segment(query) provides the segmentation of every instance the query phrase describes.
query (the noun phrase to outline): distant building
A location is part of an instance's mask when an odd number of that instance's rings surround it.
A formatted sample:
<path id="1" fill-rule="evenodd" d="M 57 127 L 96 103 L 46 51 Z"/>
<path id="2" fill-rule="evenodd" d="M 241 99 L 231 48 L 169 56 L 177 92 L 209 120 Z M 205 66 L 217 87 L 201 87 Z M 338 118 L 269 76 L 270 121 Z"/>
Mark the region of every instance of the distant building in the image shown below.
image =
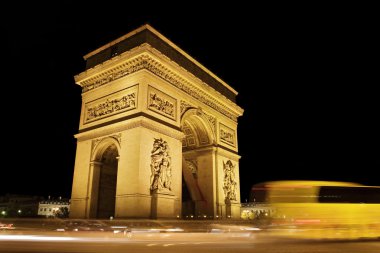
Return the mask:
<path id="1" fill-rule="evenodd" d="M 54 199 L 49 196 L 46 201 L 43 196 L 34 196 L 14 194 L 7 194 L 0 197 L 0 218 L 11 217 L 35 217 L 42 216 L 49 217 L 56 216 L 56 212 L 60 210 L 60 208 L 67 208 L 68 213 L 70 209 L 70 200 L 61 198 Z"/>
<path id="2" fill-rule="evenodd" d="M 242 203 L 241 208 L 241 218 L 247 220 L 252 220 L 260 216 L 264 215 L 269 217 L 273 215 L 274 211 L 273 207 L 269 206 L 270 205 L 266 203 L 256 202 L 250 202 L 246 203 Z"/>
<path id="3" fill-rule="evenodd" d="M 36 217 L 37 215 L 39 201 L 44 198 L 40 196 L 33 196 L 14 194 L 7 194 L 0 197 L 0 217 Z"/>
<path id="4" fill-rule="evenodd" d="M 60 210 L 60 208 L 67 208 L 69 212 L 70 208 L 70 200 L 68 199 L 63 199 L 60 197 L 57 199 L 50 199 L 50 197 L 49 195 L 49 199 L 40 201 L 38 207 L 38 215 L 41 216 L 51 217 L 56 216 L 57 212 L 61 211 Z"/>

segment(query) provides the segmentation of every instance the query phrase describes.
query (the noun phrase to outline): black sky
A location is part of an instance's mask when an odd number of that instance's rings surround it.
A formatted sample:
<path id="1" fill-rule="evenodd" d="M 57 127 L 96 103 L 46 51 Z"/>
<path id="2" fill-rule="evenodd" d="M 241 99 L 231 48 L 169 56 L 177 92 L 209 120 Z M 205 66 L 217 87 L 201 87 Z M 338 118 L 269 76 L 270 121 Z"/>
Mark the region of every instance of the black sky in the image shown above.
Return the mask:
<path id="1" fill-rule="evenodd" d="M 50 1 L 46 3 L 14 3 L 7 6 L 1 18 L 1 52 L 2 126 L 3 162 L 1 168 L 0 194 L 13 193 L 70 197 L 76 145 L 74 137 L 78 130 L 81 101 L 81 90 L 74 82 L 73 76 L 84 70 L 84 55 L 144 24 L 148 23 L 238 91 L 237 104 L 246 110 L 239 120 L 238 133 L 242 203 L 246 199 L 251 185 L 262 181 L 284 179 L 299 179 L 352 181 L 373 185 L 380 185 L 380 178 L 376 176 L 380 165 L 380 154 L 378 80 L 370 78 L 376 71 L 377 54 L 376 33 L 372 28 L 377 18 L 366 12 L 372 7 L 362 9 L 355 6 L 298 6 L 250 3 L 254 6 L 245 6 L 243 1 L 210 7 L 194 2 L 178 2 L 178 6 L 162 2 L 137 4 L 108 1 L 103 3 L 66 1 Z"/>

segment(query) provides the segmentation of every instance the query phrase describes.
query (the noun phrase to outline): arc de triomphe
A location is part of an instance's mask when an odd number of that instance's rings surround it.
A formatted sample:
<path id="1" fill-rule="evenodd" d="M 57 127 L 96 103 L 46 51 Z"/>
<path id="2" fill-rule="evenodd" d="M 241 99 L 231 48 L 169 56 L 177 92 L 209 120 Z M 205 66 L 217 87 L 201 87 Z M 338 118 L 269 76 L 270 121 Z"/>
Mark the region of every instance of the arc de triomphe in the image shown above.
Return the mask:
<path id="1" fill-rule="evenodd" d="M 79 131 L 75 136 L 77 140 L 77 147 L 72 192 L 70 218 L 108 218 L 112 216 L 118 218 L 174 218 L 179 217 L 240 218 L 240 196 L 239 163 L 237 136 L 237 118 L 243 114 L 243 109 L 236 104 L 236 91 L 149 25 L 145 25 L 85 55 L 86 70 L 75 76 L 76 83 L 82 87 L 82 104 Z"/>

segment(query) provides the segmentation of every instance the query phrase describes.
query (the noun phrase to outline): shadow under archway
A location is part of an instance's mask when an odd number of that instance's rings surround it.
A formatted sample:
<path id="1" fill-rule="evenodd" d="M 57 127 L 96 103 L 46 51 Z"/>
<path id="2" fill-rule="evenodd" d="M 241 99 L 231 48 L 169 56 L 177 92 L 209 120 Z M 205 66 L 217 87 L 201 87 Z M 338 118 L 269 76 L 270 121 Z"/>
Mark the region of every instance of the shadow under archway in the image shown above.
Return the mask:
<path id="1" fill-rule="evenodd" d="M 185 136 L 182 143 L 182 151 L 183 156 L 182 165 L 182 218 L 195 218 L 213 215 L 212 210 L 212 177 L 213 163 L 212 152 L 204 152 L 204 150 L 210 147 L 214 142 L 214 133 L 203 113 L 200 109 L 193 108 L 184 113 L 181 122 L 181 128 Z"/>
<path id="2" fill-rule="evenodd" d="M 98 218 L 102 219 L 107 218 L 114 217 L 115 215 L 116 194 L 117 180 L 118 162 L 119 152 L 116 144 L 109 141 L 105 141 L 97 150 L 94 162 L 93 174 L 93 178 L 91 200 L 91 208 L 89 218 Z"/>

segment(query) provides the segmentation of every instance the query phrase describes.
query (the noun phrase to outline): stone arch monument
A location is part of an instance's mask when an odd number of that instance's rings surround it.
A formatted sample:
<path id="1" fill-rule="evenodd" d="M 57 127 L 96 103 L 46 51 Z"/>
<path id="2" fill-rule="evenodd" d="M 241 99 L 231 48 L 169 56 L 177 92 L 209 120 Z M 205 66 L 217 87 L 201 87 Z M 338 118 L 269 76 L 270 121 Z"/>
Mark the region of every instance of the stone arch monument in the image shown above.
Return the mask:
<path id="1" fill-rule="evenodd" d="M 87 70 L 75 76 L 76 83 L 82 87 L 82 104 L 79 131 L 75 136 L 77 140 L 77 147 L 72 191 L 70 216 L 78 218 L 107 218 L 111 216 L 118 218 L 240 218 L 240 196 L 239 163 L 237 136 L 237 118 L 243 114 L 243 109 L 236 104 L 236 91 L 149 25 L 145 25 L 84 56 Z"/>

